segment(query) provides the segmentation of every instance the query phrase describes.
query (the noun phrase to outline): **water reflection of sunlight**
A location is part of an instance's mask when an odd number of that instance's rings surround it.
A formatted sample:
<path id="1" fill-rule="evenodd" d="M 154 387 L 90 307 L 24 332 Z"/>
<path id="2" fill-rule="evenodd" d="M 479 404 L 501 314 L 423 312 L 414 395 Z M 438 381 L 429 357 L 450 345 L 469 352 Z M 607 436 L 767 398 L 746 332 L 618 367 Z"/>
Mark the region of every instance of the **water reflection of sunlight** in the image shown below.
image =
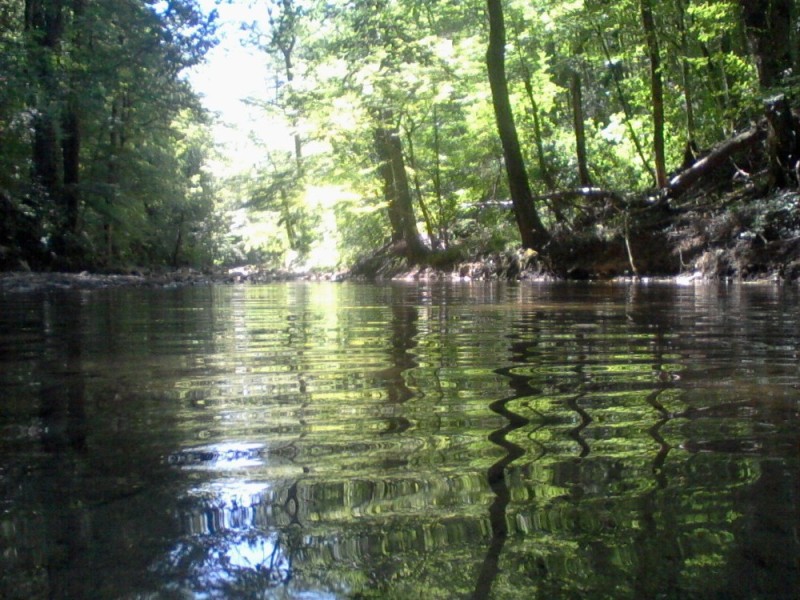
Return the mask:
<path id="1" fill-rule="evenodd" d="M 292 568 L 293 552 L 286 536 L 273 529 L 274 521 L 271 508 L 272 492 L 270 484 L 231 480 L 208 482 L 189 491 L 180 515 L 185 537 L 172 549 L 166 564 L 160 567 L 182 575 L 183 585 L 189 587 L 194 597 L 268 597 L 270 589 L 288 585 L 293 575 Z M 239 447 L 227 451 L 237 452 Z"/>
<path id="2" fill-rule="evenodd" d="M 232 530 L 244 531 L 267 525 L 266 518 L 260 517 L 267 505 L 265 499 L 271 486 L 260 483 L 251 483 L 243 481 L 233 481 L 222 483 L 212 483 L 189 492 L 190 508 L 183 516 L 185 532 L 191 535 L 209 535 Z"/>
<path id="3" fill-rule="evenodd" d="M 189 448 L 171 454 L 168 458 L 168 463 L 187 469 L 207 469 L 212 470 L 227 469 L 242 469 L 261 465 L 264 461 L 263 454 L 265 450 L 263 444 L 247 443 L 221 443 Z"/>

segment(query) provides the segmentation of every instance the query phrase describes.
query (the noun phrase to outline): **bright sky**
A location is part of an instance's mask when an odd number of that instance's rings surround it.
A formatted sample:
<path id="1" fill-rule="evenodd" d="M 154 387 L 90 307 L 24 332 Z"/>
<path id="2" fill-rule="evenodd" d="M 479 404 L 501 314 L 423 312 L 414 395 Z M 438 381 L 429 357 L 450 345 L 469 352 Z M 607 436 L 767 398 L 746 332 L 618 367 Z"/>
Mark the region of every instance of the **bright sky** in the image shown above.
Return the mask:
<path id="1" fill-rule="evenodd" d="M 219 12 L 218 25 L 219 44 L 209 52 L 204 63 L 189 73 L 189 79 L 195 90 L 201 94 L 205 107 L 218 115 L 218 122 L 213 130 L 215 139 L 223 156 L 223 163 L 210 165 L 216 176 L 223 176 L 247 173 L 255 165 L 265 162 L 268 149 L 278 149 L 289 152 L 294 151 L 291 133 L 282 121 L 269 118 L 264 109 L 248 105 L 244 100 L 248 99 L 265 100 L 274 94 L 274 76 L 268 67 L 268 62 L 260 51 L 241 44 L 248 34 L 241 30 L 242 24 L 256 22 L 266 17 L 264 3 L 256 0 L 211 0 L 198 0 L 206 14 L 215 9 Z M 322 229 L 326 233 L 312 251 L 306 262 L 306 266 L 335 267 L 338 259 L 335 231 L 335 217 L 333 211 L 328 210 L 323 213 Z M 312 188 L 307 191 L 306 202 L 312 205 L 329 207 L 344 195 L 338 188 Z M 251 217 L 241 212 L 246 238 L 251 238 L 256 245 L 274 233 L 274 225 L 269 225 L 272 229 L 262 231 L 258 228 L 265 225 L 249 221 Z M 286 259 L 292 261 L 292 252 Z"/>
<path id="2" fill-rule="evenodd" d="M 239 172 L 263 160 L 264 152 L 252 139 L 260 140 L 272 147 L 291 149 L 291 138 L 285 127 L 279 122 L 269 120 L 263 110 L 248 105 L 243 101 L 248 98 L 265 99 L 270 91 L 270 83 L 273 78 L 263 54 L 256 49 L 243 46 L 242 41 L 247 35 L 241 31 L 242 24 L 257 21 L 264 17 L 265 9 L 262 3 L 245 0 L 222 1 L 218 6 L 216 0 L 200 0 L 200 4 L 206 14 L 215 9 L 219 12 L 218 31 L 220 42 L 207 56 L 206 62 L 193 70 L 188 77 L 193 86 L 204 98 L 204 105 L 211 111 L 219 115 L 219 122 L 214 129 L 214 136 L 229 163 L 215 167 L 223 174 Z"/>

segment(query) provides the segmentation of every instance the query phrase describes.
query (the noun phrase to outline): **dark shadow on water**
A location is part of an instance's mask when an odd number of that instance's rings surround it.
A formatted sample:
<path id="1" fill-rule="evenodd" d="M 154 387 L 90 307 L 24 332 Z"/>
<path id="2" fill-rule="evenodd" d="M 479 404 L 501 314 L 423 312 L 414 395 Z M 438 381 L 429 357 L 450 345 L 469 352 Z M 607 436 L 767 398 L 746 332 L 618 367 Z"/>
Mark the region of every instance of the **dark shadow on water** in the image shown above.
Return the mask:
<path id="1" fill-rule="evenodd" d="M 84 306 L 74 297 L 70 296 L 53 302 L 47 302 L 42 312 L 42 329 L 48 333 L 40 367 L 42 372 L 42 382 L 39 392 L 39 418 L 41 425 L 41 445 L 48 458 L 44 464 L 48 477 L 39 478 L 37 489 L 41 505 L 50 509 L 43 513 L 53 550 L 44 561 L 50 597 L 68 597 L 82 593 L 82 586 L 70 576 L 70 572 L 86 552 L 90 542 L 81 523 L 88 518 L 88 511 L 71 506 L 63 498 L 82 497 L 85 493 L 76 483 L 75 475 L 85 462 L 87 452 L 84 378 L 81 371 L 82 355 L 81 324 Z M 56 498 L 61 499 L 58 503 L 52 502 Z"/>
<path id="2" fill-rule="evenodd" d="M 754 598 L 797 599 L 800 588 L 800 478 L 797 468 L 781 464 L 777 461 L 762 461 L 760 477 L 753 485 L 739 491 L 736 497 L 736 507 L 745 516 L 735 524 L 735 543 L 727 570 L 726 584 L 720 593 L 720 597 L 736 599 Z"/>

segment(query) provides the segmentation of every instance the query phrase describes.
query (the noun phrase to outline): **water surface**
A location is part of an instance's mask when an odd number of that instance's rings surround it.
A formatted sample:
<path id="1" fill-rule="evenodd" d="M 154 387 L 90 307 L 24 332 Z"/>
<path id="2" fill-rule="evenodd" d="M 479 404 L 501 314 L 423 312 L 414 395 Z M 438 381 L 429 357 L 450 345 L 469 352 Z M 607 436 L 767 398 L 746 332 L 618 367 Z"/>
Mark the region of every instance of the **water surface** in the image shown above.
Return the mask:
<path id="1" fill-rule="evenodd" d="M 795 598 L 800 585 L 800 322 L 797 290 L 778 287 L 463 284 L 439 285 L 283 284 L 153 290 L 68 291 L 0 296 L 0 598 Z"/>

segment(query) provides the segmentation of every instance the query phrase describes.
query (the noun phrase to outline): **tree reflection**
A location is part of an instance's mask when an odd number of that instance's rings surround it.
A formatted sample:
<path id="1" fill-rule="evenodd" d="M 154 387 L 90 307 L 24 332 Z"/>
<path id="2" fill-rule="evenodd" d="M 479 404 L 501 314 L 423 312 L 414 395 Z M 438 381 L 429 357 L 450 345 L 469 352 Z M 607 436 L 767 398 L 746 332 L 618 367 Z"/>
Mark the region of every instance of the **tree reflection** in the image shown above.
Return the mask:
<path id="1" fill-rule="evenodd" d="M 38 480 L 41 504 L 48 507 L 44 514 L 49 540 L 57 549 L 45 559 L 49 593 L 53 597 L 66 597 L 79 595 L 83 584 L 70 577 L 70 571 L 86 551 L 89 542 L 84 524 L 90 517 L 89 511 L 57 501 L 63 498 L 84 498 L 87 490 L 81 490 L 75 476 L 87 450 L 86 439 L 87 428 L 84 401 L 85 388 L 82 367 L 83 304 L 81 297 L 68 295 L 53 302 L 45 301 L 42 306 L 42 327 L 46 342 L 40 368 L 40 415 L 42 448 L 52 457 L 46 465 L 51 477 Z"/>
<path id="2" fill-rule="evenodd" d="M 745 464 L 734 456 L 766 447 L 742 431 L 720 430 L 719 423 L 734 422 L 746 429 L 753 425 L 740 417 L 754 412 L 752 399 L 731 401 L 730 394 L 708 395 L 706 382 L 683 381 L 688 366 L 680 354 L 683 343 L 668 332 L 677 329 L 670 317 L 683 318 L 679 310 L 640 322 L 636 304 L 622 312 L 614 305 L 596 304 L 573 309 L 566 302 L 560 306 L 522 315 L 515 321 L 514 364 L 503 372 L 516 392 L 499 402 L 506 423 L 490 439 L 505 452 L 487 473 L 495 498 L 490 508 L 491 540 L 473 597 L 512 596 L 516 585 L 528 585 L 530 595 L 545 597 L 570 597 L 590 588 L 599 594 L 653 597 L 666 590 L 679 594 L 719 588 L 729 548 L 722 542 L 730 533 L 734 497 L 749 493 L 753 481 Z M 770 553 L 761 542 L 755 552 Z M 753 494 L 762 499 L 770 496 L 760 491 Z M 777 584 L 770 593 L 787 587 Z M 752 587 L 760 593 L 768 587 Z"/>
<path id="3" fill-rule="evenodd" d="M 434 290 L 418 286 L 247 287 L 194 295 L 129 293 L 69 300 L 36 309 L 30 347 L 23 359 L 0 356 L 0 380 L 9 400 L 0 407 L 0 491 L 0 597 L 304 597 L 336 598 L 571 597 L 736 596 L 735 583 L 752 596 L 786 597 L 795 587 L 797 461 L 796 344 L 784 338 L 758 305 L 743 312 L 727 300 L 743 324 L 717 315 L 712 294 L 639 290 L 639 297 L 612 287 L 443 286 Z M 16 319 L 0 312 L 0 324 Z"/>
<path id="4" fill-rule="evenodd" d="M 499 560 L 508 534 L 507 515 L 507 508 L 511 499 L 509 486 L 506 479 L 506 470 L 516 460 L 525 454 L 524 448 L 508 440 L 507 436 L 516 430 L 524 427 L 530 422 L 526 418 L 510 410 L 507 406 L 511 401 L 533 395 L 535 391 L 529 385 L 529 378 L 515 375 L 510 367 L 496 370 L 498 374 L 508 377 L 510 385 L 514 391 L 513 395 L 491 403 L 488 408 L 506 420 L 506 425 L 490 434 L 489 441 L 504 450 L 505 454 L 502 458 L 490 466 L 487 472 L 487 479 L 495 498 L 489 508 L 489 519 L 491 530 L 490 544 L 483 562 L 473 594 L 473 598 L 480 599 L 489 597 L 493 582 L 499 570 Z M 522 362 L 526 361 L 527 344 L 524 342 L 512 344 L 512 351 L 515 361 Z"/>

